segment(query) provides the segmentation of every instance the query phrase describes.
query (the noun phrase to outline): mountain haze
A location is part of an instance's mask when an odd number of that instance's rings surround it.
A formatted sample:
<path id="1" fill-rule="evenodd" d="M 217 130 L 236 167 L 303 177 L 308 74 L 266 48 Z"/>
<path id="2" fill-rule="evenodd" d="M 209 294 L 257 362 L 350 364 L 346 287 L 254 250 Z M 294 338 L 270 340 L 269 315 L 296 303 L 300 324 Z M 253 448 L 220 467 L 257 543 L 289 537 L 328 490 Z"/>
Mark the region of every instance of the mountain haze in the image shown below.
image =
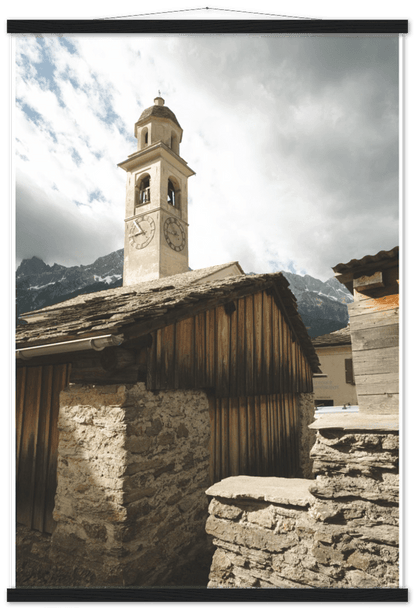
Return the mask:
<path id="1" fill-rule="evenodd" d="M 68 267 L 57 264 L 50 266 L 37 257 L 23 260 L 16 271 L 16 315 L 35 310 L 70 299 L 80 294 L 85 294 L 122 286 L 123 260 L 123 248 L 98 259 L 93 264 Z M 283 271 L 298 302 L 298 310 L 311 337 L 315 337 L 345 327 L 348 322 L 347 303 L 352 301 L 352 294 L 333 277 L 324 282 L 308 275 L 302 276 Z"/>

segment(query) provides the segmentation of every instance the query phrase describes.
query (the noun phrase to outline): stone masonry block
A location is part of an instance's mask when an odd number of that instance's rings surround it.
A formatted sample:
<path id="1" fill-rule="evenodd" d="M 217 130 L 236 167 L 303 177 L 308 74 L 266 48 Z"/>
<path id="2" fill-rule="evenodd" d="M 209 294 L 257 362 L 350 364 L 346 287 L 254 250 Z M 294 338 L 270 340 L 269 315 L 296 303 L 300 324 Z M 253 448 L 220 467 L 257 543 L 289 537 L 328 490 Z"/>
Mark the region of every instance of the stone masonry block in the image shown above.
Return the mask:
<path id="1" fill-rule="evenodd" d="M 220 518 L 234 520 L 238 519 L 243 513 L 243 509 L 239 507 L 221 502 L 214 498 L 211 502 L 209 506 L 209 513 L 216 516 Z"/>

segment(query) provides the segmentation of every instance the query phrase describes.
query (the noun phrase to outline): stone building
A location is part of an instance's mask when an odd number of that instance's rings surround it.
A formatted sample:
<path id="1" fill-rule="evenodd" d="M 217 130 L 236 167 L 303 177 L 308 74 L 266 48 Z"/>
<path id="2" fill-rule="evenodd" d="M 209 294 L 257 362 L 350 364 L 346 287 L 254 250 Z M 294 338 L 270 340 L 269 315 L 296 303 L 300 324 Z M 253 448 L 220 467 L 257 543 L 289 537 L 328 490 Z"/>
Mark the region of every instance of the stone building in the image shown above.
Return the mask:
<path id="1" fill-rule="evenodd" d="M 322 406 L 330 406 L 357 405 L 357 393 L 355 387 L 355 382 L 352 358 L 351 335 L 349 326 L 344 328 L 315 338 L 312 341 L 320 361 L 322 370 L 326 377 L 316 377 L 313 382 L 315 407 Z"/>
<path id="2" fill-rule="evenodd" d="M 214 482 L 231 475 L 284 476 L 311 476 L 309 425 L 313 418 L 312 376 L 320 371 L 315 350 L 297 311 L 296 302 L 282 273 L 245 276 L 237 262 L 188 272 L 187 178 L 193 173 L 178 154 L 182 131 L 174 114 L 157 98 L 153 107 L 143 112 L 135 128 L 139 149 L 119 165 L 127 172 L 124 287 L 81 296 L 22 316 L 26 323 L 17 328 L 17 398 L 16 403 L 18 560 L 18 585 L 36 584 L 38 572 L 46 572 L 48 585 L 83 586 L 145 586 L 174 584 L 179 569 L 209 548 L 204 529 L 207 506 L 205 490 Z"/>

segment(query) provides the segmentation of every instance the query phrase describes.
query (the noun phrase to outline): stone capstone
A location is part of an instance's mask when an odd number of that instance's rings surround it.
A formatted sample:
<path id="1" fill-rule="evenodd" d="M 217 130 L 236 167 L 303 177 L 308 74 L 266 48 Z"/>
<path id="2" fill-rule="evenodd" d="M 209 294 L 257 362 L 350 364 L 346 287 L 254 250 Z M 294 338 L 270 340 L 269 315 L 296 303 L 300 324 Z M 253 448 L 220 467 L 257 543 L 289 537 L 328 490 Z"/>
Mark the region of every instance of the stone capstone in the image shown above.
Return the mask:
<path id="1" fill-rule="evenodd" d="M 225 479 L 209 488 L 206 493 L 211 497 L 206 530 L 212 537 L 215 548 L 208 587 L 213 588 L 370 588 L 398 587 L 399 509 L 398 436 L 396 430 L 371 428 L 368 421 L 363 430 L 354 431 L 343 427 L 319 428 L 311 454 L 314 459 L 313 469 L 316 474 L 316 480 L 254 477 L 242 476 Z"/>

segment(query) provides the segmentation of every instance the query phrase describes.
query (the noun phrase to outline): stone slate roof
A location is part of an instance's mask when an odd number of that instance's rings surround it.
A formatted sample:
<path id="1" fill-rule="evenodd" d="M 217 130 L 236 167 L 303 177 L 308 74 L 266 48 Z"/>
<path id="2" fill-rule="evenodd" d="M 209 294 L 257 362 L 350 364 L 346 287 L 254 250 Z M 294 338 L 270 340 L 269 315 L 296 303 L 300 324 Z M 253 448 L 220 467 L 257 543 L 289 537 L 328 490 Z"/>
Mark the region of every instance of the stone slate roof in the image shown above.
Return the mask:
<path id="1" fill-rule="evenodd" d="M 28 324 L 19 325 L 16 331 L 16 349 L 109 334 L 122 334 L 126 340 L 133 337 L 140 337 L 180 319 L 184 319 L 202 311 L 224 304 L 240 297 L 267 289 L 275 290 L 286 311 L 292 327 L 314 373 L 319 371 L 319 361 L 311 340 L 297 310 L 296 299 L 290 290 L 288 282 L 282 273 L 255 275 L 230 276 L 222 279 L 198 283 L 204 277 L 236 263 L 229 263 L 199 270 L 184 273 L 127 287 L 122 287 L 84 295 L 21 316 Z"/>
<path id="2" fill-rule="evenodd" d="M 341 329 L 312 339 L 312 342 L 315 348 L 330 346 L 347 345 L 351 345 L 351 338 L 350 327 L 349 325 L 346 327 Z"/>
<path id="3" fill-rule="evenodd" d="M 151 116 L 163 118 L 172 120 L 176 124 L 177 124 L 180 129 L 182 129 L 174 113 L 166 106 L 155 105 L 148 108 L 143 111 L 138 121 L 139 122 L 143 121 Z"/>
<path id="4" fill-rule="evenodd" d="M 342 274 L 346 272 L 354 272 L 364 270 L 366 266 L 382 265 L 382 266 L 399 258 L 399 247 L 397 246 L 389 251 L 381 251 L 375 255 L 368 255 L 360 259 L 353 259 L 347 263 L 340 263 L 331 269 L 336 273 Z"/>

